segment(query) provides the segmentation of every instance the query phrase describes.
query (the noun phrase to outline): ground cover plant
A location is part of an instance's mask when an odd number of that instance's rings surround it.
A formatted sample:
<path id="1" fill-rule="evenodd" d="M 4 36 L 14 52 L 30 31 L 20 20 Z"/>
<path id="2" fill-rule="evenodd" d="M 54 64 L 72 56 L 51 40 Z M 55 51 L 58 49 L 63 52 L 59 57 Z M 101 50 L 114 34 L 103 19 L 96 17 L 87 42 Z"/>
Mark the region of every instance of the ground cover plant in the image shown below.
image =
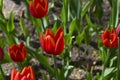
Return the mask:
<path id="1" fill-rule="evenodd" d="M 120 0 L 0 0 L 0 80 L 119 80 L 120 78 L 120 20 Z"/>

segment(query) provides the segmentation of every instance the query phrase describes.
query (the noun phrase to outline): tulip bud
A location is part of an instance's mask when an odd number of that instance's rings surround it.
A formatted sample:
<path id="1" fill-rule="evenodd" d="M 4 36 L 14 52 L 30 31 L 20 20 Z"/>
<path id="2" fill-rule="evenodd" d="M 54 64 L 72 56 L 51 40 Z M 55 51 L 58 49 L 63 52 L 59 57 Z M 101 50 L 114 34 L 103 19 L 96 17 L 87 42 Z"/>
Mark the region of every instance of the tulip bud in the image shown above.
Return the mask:
<path id="1" fill-rule="evenodd" d="M 105 47 L 109 48 L 113 48 L 118 46 L 118 39 L 117 34 L 116 34 L 114 29 L 110 30 L 107 29 L 102 33 L 101 38 L 102 41 L 105 46 Z"/>
<path id="2" fill-rule="evenodd" d="M 26 57 L 26 49 L 23 43 L 21 42 L 19 45 L 15 44 L 13 44 L 13 45 L 9 47 L 9 51 L 10 57 L 11 57 L 13 61 L 18 62 L 19 62 L 23 61 Z"/>
<path id="3" fill-rule="evenodd" d="M 30 1 L 29 7 L 31 15 L 36 18 L 41 18 L 45 16 L 47 14 L 48 10 L 48 1 L 46 0 L 33 0 L 35 1 Z"/>
<path id="4" fill-rule="evenodd" d="M 120 35 L 120 24 L 119 24 L 116 29 L 116 33 L 119 37 Z"/>

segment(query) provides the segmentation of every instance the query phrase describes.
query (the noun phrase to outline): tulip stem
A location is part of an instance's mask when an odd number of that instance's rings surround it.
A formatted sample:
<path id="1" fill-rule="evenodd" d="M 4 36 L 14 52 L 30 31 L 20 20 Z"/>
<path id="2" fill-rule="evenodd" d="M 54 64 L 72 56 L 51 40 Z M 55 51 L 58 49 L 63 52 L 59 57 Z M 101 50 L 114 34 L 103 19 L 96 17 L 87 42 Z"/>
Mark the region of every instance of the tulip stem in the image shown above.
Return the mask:
<path id="1" fill-rule="evenodd" d="M 117 39 L 119 39 L 118 50 L 119 50 L 117 56 L 118 56 L 117 67 L 118 68 L 117 73 L 117 80 L 120 79 L 120 37 Z"/>
<path id="2" fill-rule="evenodd" d="M 6 80 L 3 70 L 0 64 L 0 69 L 3 79 Z"/>
<path id="3" fill-rule="evenodd" d="M 18 65 L 20 70 L 22 70 L 23 66 L 21 62 L 17 62 Z"/>
<path id="4" fill-rule="evenodd" d="M 109 58 L 111 54 L 110 49 L 107 49 L 107 53 L 106 58 L 103 65 L 102 74 L 102 78 L 99 80 L 104 80 L 104 72 L 106 68 Z"/>
<path id="5" fill-rule="evenodd" d="M 41 20 L 42 28 L 42 32 L 45 32 L 45 27 L 43 21 L 43 19 L 39 19 Z"/>
<path id="6" fill-rule="evenodd" d="M 54 68 L 54 72 L 56 80 L 59 80 L 58 73 L 58 71 L 56 61 L 56 56 L 54 54 L 53 56 Z"/>

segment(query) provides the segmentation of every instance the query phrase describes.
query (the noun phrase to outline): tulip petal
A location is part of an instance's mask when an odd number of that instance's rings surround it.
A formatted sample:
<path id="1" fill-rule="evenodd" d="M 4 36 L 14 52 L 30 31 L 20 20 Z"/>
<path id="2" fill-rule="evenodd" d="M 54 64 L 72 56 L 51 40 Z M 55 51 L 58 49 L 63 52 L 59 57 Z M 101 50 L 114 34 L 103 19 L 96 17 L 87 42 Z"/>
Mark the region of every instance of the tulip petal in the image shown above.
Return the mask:
<path id="1" fill-rule="evenodd" d="M 61 27 L 60 26 L 55 35 L 55 43 L 60 36 L 61 32 L 63 32 L 63 28 Z"/>
<path id="2" fill-rule="evenodd" d="M 113 47 L 118 46 L 118 38 L 116 34 L 112 34 L 111 37 L 111 46 Z"/>
<path id="3" fill-rule="evenodd" d="M 30 1 L 29 5 L 30 7 L 29 8 L 30 12 L 34 17 L 38 17 L 33 5 L 34 5 L 32 1 Z"/>
<path id="4" fill-rule="evenodd" d="M 16 69 L 12 69 L 11 76 L 11 80 L 14 80 L 15 76 L 17 72 Z"/>
<path id="5" fill-rule="evenodd" d="M 102 41 L 103 40 L 107 38 L 110 39 L 110 32 L 107 28 L 104 33 L 103 32 L 101 39 L 102 37 Z"/>
<path id="6" fill-rule="evenodd" d="M 30 79 L 33 80 L 34 80 L 34 72 L 31 66 L 27 67 L 29 68 L 30 74 Z M 28 78 L 29 78 L 29 77 L 28 76 Z"/>
<path id="7" fill-rule="evenodd" d="M 21 73 L 22 77 L 24 74 L 26 77 L 29 72 L 27 68 L 28 67 L 24 67 Z"/>
<path id="8" fill-rule="evenodd" d="M 21 80 L 30 80 L 25 76 L 23 77 L 22 78 Z"/>
<path id="9" fill-rule="evenodd" d="M 45 46 L 45 51 L 50 54 L 53 54 L 55 47 L 55 42 L 53 38 L 49 35 L 45 37 L 45 44 L 44 48 Z"/>
<path id="10" fill-rule="evenodd" d="M 117 27 L 116 32 L 117 35 L 120 36 L 120 23 Z"/>
<path id="11" fill-rule="evenodd" d="M 19 72 L 17 72 L 14 78 L 14 80 L 21 80 L 22 76 Z"/>
<path id="12" fill-rule="evenodd" d="M 41 33 L 40 34 L 40 45 L 44 51 L 45 49 L 44 44 L 45 46 L 44 40 L 45 36 Z"/>
<path id="13" fill-rule="evenodd" d="M 103 40 L 103 43 L 105 46 L 110 48 L 111 46 L 111 45 L 108 39 L 104 39 L 106 40 Z"/>
<path id="14" fill-rule="evenodd" d="M 50 35 L 54 40 L 54 34 L 51 29 L 46 29 L 45 37 L 46 36 Z"/>
<path id="15" fill-rule="evenodd" d="M 64 48 L 64 35 L 62 31 L 60 35 L 60 36 L 57 41 L 56 44 L 55 48 L 55 52 L 54 55 L 59 55 L 61 52 L 62 54 L 62 52 Z"/>

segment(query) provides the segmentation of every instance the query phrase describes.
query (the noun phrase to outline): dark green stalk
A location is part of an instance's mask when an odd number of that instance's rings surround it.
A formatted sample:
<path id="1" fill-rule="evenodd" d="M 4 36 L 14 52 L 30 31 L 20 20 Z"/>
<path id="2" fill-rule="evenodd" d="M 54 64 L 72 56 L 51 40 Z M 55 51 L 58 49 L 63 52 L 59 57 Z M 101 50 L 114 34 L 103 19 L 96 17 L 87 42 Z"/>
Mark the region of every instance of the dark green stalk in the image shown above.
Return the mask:
<path id="1" fill-rule="evenodd" d="M 22 62 L 17 62 L 19 69 L 22 70 L 23 68 Z"/>
<path id="2" fill-rule="evenodd" d="M 104 80 L 104 72 L 107 66 L 108 61 L 111 54 L 110 49 L 107 49 L 107 54 L 106 59 L 103 65 L 102 76 L 103 77 L 99 80 Z"/>
<path id="3" fill-rule="evenodd" d="M 60 80 L 59 79 L 58 71 L 56 61 L 56 56 L 54 54 L 53 56 L 54 68 L 54 72 L 56 80 Z"/>
<path id="4" fill-rule="evenodd" d="M 43 19 L 39 19 L 41 20 L 42 28 L 42 32 L 45 32 L 45 27 L 43 21 Z"/>
<path id="5" fill-rule="evenodd" d="M 117 73 L 117 80 L 120 79 L 120 38 L 119 36 L 119 42 L 118 47 L 118 51 L 117 58 L 118 56 L 117 66 L 117 70 L 118 68 Z"/>

